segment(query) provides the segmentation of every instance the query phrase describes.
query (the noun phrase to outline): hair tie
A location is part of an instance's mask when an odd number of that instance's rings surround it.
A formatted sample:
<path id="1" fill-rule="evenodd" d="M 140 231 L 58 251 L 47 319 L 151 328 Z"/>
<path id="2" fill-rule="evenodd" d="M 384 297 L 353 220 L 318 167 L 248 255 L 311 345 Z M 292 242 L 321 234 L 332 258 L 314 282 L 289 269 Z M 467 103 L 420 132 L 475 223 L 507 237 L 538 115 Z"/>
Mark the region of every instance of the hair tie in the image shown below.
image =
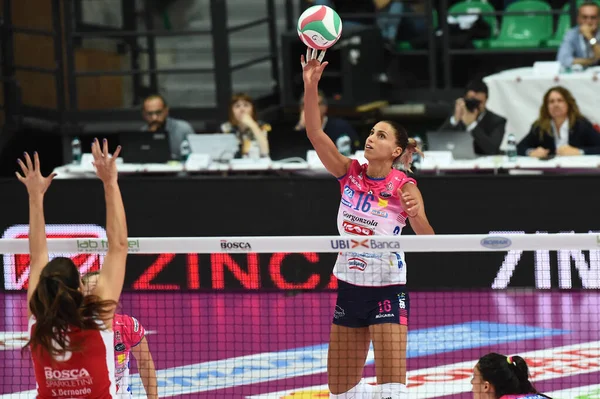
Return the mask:
<path id="1" fill-rule="evenodd" d="M 508 356 L 507 358 L 507 362 L 512 365 L 515 365 L 512 359 L 512 356 Z"/>

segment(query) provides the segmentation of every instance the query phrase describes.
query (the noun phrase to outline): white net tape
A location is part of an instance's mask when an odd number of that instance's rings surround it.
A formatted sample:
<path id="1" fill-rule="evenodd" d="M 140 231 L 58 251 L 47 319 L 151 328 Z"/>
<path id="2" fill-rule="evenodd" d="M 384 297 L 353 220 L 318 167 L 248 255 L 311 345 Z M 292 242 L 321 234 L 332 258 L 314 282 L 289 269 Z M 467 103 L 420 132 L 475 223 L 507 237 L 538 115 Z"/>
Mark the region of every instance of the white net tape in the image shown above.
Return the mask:
<path id="1" fill-rule="evenodd" d="M 159 237 L 129 238 L 129 253 L 148 254 L 171 253 L 177 254 L 194 253 L 262 253 L 285 252 L 311 252 L 330 253 L 350 251 L 375 252 L 463 252 L 555 250 L 600 250 L 600 234 L 591 233 L 579 234 L 560 233 L 552 234 L 450 235 L 414 236 L 289 236 L 267 237 Z M 108 246 L 107 239 L 48 239 L 49 253 L 106 253 Z M 21 254 L 29 253 L 27 239 L 0 239 L 0 253 Z"/>

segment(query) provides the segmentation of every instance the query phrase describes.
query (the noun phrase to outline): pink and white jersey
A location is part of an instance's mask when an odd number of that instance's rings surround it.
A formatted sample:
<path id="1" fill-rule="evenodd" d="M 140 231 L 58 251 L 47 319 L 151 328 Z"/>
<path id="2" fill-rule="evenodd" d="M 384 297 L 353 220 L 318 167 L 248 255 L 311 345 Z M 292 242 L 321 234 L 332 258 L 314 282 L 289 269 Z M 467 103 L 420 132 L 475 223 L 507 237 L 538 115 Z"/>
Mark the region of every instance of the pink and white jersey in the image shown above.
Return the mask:
<path id="1" fill-rule="evenodd" d="M 366 173 L 367 164 L 361 165 L 357 160 L 353 160 L 346 175 L 338 179 L 340 183 L 342 195 L 337 218 L 339 233 L 344 236 L 357 236 L 352 241 L 357 252 L 345 252 L 339 254 L 334 268 L 334 275 L 339 279 L 348 283 L 361 286 L 381 286 L 401 284 L 406 284 L 406 266 L 403 252 L 376 253 L 370 252 L 358 252 L 361 248 L 370 248 L 369 236 L 378 235 L 399 235 L 406 224 L 407 215 L 402 207 L 398 193 L 399 189 L 406 183 L 416 184 L 415 180 L 406 176 L 402 171 L 393 169 L 385 178 L 377 179 L 368 177 Z"/>
<path id="2" fill-rule="evenodd" d="M 31 350 L 37 388 L 37 399 L 81 399 L 86 398 L 109 399 L 116 398 L 114 370 L 113 332 L 109 330 L 82 330 L 74 328 L 67 333 L 67 340 L 73 343 L 83 344 L 84 350 L 79 352 L 67 352 L 59 358 L 52 357 L 45 349 L 38 347 Z M 36 326 L 36 320 L 33 316 L 29 318 L 28 326 L 29 338 L 34 333 Z M 97 324 L 104 324 L 99 319 Z"/>
<path id="3" fill-rule="evenodd" d="M 132 398 L 131 388 L 131 384 L 129 376 L 130 362 L 130 355 L 131 349 L 139 344 L 145 335 L 145 328 L 133 317 L 125 315 L 115 314 L 113 321 L 114 341 L 115 378 L 118 398 Z"/>
<path id="4" fill-rule="evenodd" d="M 528 393 L 530 394 L 509 395 L 505 395 L 500 398 L 501 399 L 545 399 L 545 397 L 541 395 L 533 393 Z"/>

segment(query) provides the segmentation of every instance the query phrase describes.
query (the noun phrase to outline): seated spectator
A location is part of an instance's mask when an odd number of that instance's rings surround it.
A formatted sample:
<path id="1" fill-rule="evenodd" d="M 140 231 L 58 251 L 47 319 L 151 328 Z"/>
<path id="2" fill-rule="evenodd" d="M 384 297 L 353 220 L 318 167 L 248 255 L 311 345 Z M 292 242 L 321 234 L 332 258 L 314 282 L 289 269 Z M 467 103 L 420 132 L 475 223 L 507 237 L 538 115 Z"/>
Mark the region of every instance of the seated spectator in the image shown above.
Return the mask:
<path id="1" fill-rule="evenodd" d="M 224 133 L 231 133 L 236 135 L 240 144 L 240 149 L 236 157 L 248 157 L 252 155 L 251 152 L 253 147 L 258 149 L 259 157 L 269 157 L 269 152 L 268 133 L 271 129 L 270 125 L 256 119 L 256 112 L 252 98 L 243 92 L 232 96 L 229 109 L 229 120 L 221 125 L 221 131 Z"/>
<path id="2" fill-rule="evenodd" d="M 567 32 L 564 37 L 557 55 L 557 59 L 563 68 L 570 68 L 574 65 L 579 65 L 586 67 L 597 65 L 600 60 L 600 33 L 598 28 L 600 13 L 600 8 L 595 2 L 585 2 L 579 8 L 577 21 L 578 25 Z"/>
<path id="3" fill-rule="evenodd" d="M 496 353 L 489 353 L 479 359 L 473 370 L 473 377 L 471 381 L 473 396 L 476 399 L 536 399 L 551 398 L 538 392 L 529 379 L 529 370 L 526 361 L 520 356 L 507 356 Z"/>
<path id="4" fill-rule="evenodd" d="M 464 131 L 469 132 L 473 138 L 473 142 L 474 152 L 479 155 L 495 155 L 500 154 L 500 147 L 505 131 L 506 119 L 485 108 L 488 97 L 488 87 L 483 81 L 478 80 L 470 83 L 467 87 L 465 96 L 456 100 L 454 113 L 438 130 Z"/>
<path id="5" fill-rule="evenodd" d="M 142 114 L 147 124 L 141 127 L 141 131 L 158 132 L 165 132 L 168 136 L 172 159 L 181 159 L 181 144 L 188 135 L 195 133 L 192 127 L 188 122 L 169 117 L 169 109 L 166 100 L 158 94 L 147 96 L 144 101 Z"/>
<path id="6" fill-rule="evenodd" d="M 308 0 L 308 3 L 312 3 L 316 5 L 325 5 L 334 9 L 340 14 L 365 14 L 372 13 L 376 15 L 376 18 L 352 17 L 351 15 L 343 18 L 344 27 L 367 25 L 371 25 L 375 22 L 379 28 L 382 36 L 386 41 L 391 42 L 395 41 L 398 37 L 398 30 L 401 23 L 403 13 L 412 11 L 408 5 L 401 1 L 393 0 Z"/>
<path id="7" fill-rule="evenodd" d="M 361 142 L 355 130 L 346 120 L 327 116 L 328 106 L 327 101 L 323 93 L 319 90 L 319 105 L 321 116 L 323 130 L 332 140 L 336 145 L 340 153 L 347 156 L 354 154 L 357 149 L 361 148 Z M 300 98 L 300 117 L 295 129 L 306 135 L 304 113 L 304 98 Z"/>
<path id="8" fill-rule="evenodd" d="M 596 131 L 592 125 L 580 112 L 576 102 L 571 93 L 563 87 L 557 86 L 549 89 L 545 94 L 538 118 L 532 125 L 529 133 L 517 146 L 517 155 L 526 155 L 538 158 L 545 158 L 552 155 L 571 156 L 590 154 L 600 154 L 600 133 Z"/>

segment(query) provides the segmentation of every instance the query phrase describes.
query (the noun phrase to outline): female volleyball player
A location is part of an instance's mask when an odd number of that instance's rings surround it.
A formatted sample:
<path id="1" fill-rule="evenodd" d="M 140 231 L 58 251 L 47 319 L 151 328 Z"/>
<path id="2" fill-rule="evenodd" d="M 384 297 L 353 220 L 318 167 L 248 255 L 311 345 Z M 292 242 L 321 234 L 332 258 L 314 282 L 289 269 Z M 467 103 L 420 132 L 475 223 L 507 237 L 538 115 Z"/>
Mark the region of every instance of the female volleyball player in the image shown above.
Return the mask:
<path id="1" fill-rule="evenodd" d="M 115 360 L 115 376 L 116 390 L 118 398 L 127 399 L 133 397 L 129 373 L 130 369 L 130 354 L 133 354 L 136 360 L 140 376 L 148 399 L 158 399 L 158 390 L 155 366 L 153 360 L 145 334 L 145 329 L 142 325 L 136 318 L 122 314 L 115 314 L 113 321 Z M 83 291 L 85 296 L 93 294 L 97 284 L 100 272 L 95 271 L 87 273 L 82 277 Z"/>
<path id="2" fill-rule="evenodd" d="M 495 353 L 490 353 L 480 358 L 474 369 L 473 377 L 471 382 L 473 389 L 473 395 L 474 399 L 536 399 L 551 398 L 538 392 L 529 380 L 529 372 L 527 364 L 523 358 L 518 356 L 506 356 Z"/>
<path id="3" fill-rule="evenodd" d="M 33 163 L 28 153 L 18 162 L 22 170 L 22 175 L 17 172 L 18 179 L 26 186 L 29 196 L 30 224 L 29 229 L 30 269 L 27 295 L 29 323 L 28 330 L 30 338 L 27 344 L 31 350 L 37 387 L 38 398 L 92 398 L 106 399 L 115 397 L 112 319 L 123 286 L 128 245 L 125 212 L 117 180 L 116 161 L 120 147 L 110 159 L 106 139 L 102 149 L 98 141 L 94 140 L 92 151 L 96 173 L 103 183 L 106 205 L 108 249 L 95 292 L 93 296 L 84 297 L 79 272 L 71 259 L 58 257 L 49 262 L 43 205 L 44 195 L 54 176 L 42 177 L 39 158 L 35 152 Z"/>
<path id="4" fill-rule="evenodd" d="M 409 166 L 416 147 L 414 140 L 410 140 L 402 127 L 393 122 L 381 121 L 373 127 L 365 145 L 365 156 L 369 162 L 367 166 L 341 155 L 332 141 L 322 130 L 318 102 L 318 83 L 327 62 L 321 63 L 324 52 L 317 58 L 317 52 L 309 49 L 306 58 L 301 57 L 305 90 L 305 118 L 308 137 L 327 170 L 339 180 L 342 194 L 338 215 L 338 228 L 341 235 L 354 235 L 355 252 L 339 253 L 333 272 L 339 281 L 338 296 L 331 331 L 328 358 L 328 381 L 331 398 L 406 398 L 406 353 L 409 298 L 405 289 L 406 269 L 403 252 L 369 253 L 369 235 L 399 235 L 408 220 L 416 234 L 434 234 L 425 213 L 422 197 L 415 181 L 393 167 L 397 160 Z M 374 346 L 376 375 L 380 393 L 374 396 L 374 388 L 360 380 L 371 340 Z"/>

